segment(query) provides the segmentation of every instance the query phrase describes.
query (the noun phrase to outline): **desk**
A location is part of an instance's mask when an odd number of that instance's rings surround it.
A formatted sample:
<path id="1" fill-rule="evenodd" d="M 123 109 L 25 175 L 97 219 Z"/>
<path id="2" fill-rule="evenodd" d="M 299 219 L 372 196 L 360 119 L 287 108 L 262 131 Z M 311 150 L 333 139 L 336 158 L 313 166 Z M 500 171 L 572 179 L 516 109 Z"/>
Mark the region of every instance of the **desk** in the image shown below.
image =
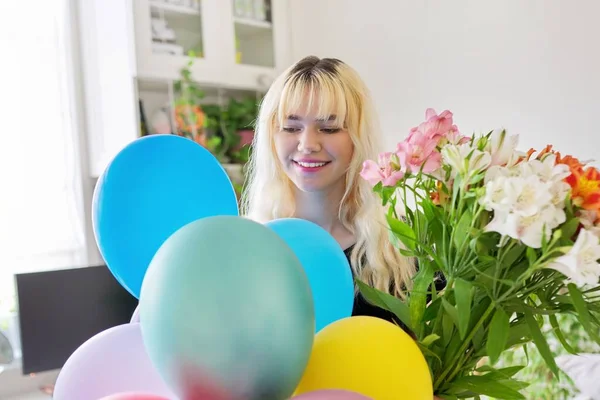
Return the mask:
<path id="1" fill-rule="evenodd" d="M 51 400 L 52 396 L 46 394 L 39 389 L 55 383 L 60 370 L 49 371 L 32 375 L 22 375 L 19 363 L 15 361 L 15 364 L 5 369 L 0 375 L 0 400 Z"/>
<path id="2" fill-rule="evenodd" d="M 5 398 L 2 398 L 2 400 L 52 400 L 52 396 L 43 393 L 39 391 L 36 391 L 38 392 L 34 392 Z"/>

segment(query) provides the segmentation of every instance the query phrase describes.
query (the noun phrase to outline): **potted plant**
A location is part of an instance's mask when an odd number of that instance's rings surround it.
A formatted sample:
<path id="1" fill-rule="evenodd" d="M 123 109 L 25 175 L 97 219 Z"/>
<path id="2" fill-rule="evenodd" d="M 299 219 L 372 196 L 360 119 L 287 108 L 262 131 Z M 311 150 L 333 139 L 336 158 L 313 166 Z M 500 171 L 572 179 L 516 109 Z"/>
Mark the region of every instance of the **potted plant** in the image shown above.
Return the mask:
<path id="1" fill-rule="evenodd" d="M 188 52 L 189 60 L 185 67 L 180 70 L 181 78 L 174 82 L 174 89 L 176 97 L 174 107 L 174 114 L 176 126 L 176 134 L 189 138 L 200 144 L 217 156 L 221 153 L 222 139 L 216 135 L 209 128 L 213 127 L 215 123 L 214 117 L 207 114 L 200 102 L 205 96 L 204 92 L 197 83 L 192 80 L 191 68 L 195 58 L 195 53 L 192 51 Z"/>
<path id="2" fill-rule="evenodd" d="M 254 136 L 254 124 L 258 111 L 257 101 L 255 97 L 249 97 L 241 99 L 231 98 L 226 105 L 212 104 L 200 104 L 205 97 L 205 93 L 196 82 L 192 80 L 191 68 L 196 54 L 189 52 L 190 59 L 185 67 L 180 70 L 181 79 L 175 81 L 174 86 L 176 97 L 174 108 L 176 127 L 176 134 L 190 138 L 205 147 L 220 161 L 230 177 L 239 195 L 243 189 L 244 181 L 244 168 L 250 156 L 250 146 Z"/>

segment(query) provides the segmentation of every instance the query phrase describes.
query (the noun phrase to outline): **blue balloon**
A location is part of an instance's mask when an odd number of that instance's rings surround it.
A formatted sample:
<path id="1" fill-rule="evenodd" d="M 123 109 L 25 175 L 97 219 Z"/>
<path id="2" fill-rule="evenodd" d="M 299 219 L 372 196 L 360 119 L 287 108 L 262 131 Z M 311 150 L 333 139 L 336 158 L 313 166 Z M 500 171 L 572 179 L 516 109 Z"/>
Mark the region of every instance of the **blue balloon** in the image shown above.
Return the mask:
<path id="1" fill-rule="evenodd" d="M 315 310 L 316 332 L 333 322 L 343 318 L 351 316 L 354 302 L 354 283 L 350 265 L 343 250 L 335 239 L 326 231 L 316 224 L 306 220 L 294 218 L 284 218 L 270 221 L 265 224 L 282 237 L 299 259 L 308 277 L 312 292 Z"/>
<path id="2" fill-rule="evenodd" d="M 100 252 L 113 275 L 134 297 L 139 298 L 144 276 L 151 260 L 158 249 L 167 238 L 184 225 L 204 217 L 222 215 L 239 215 L 236 193 L 226 172 L 216 158 L 205 148 L 189 139 L 174 135 L 151 135 L 136 140 L 121 150 L 109 164 L 97 182 L 93 197 L 92 208 L 93 230 Z"/>

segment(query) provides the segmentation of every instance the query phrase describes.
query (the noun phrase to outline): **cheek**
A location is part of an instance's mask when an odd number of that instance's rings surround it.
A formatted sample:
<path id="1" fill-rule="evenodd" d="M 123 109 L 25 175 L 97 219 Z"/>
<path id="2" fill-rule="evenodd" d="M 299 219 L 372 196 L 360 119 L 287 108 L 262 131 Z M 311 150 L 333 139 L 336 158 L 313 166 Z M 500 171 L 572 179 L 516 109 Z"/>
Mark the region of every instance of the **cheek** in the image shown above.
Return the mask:
<path id="1" fill-rule="evenodd" d="M 295 149 L 294 142 L 293 138 L 289 135 L 276 134 L 274 138 L 274 143 L 278 158 L 282 161 L 288 159 Z"/>
<path id="2" fill-rule="evenodd" d="M 337 140 L 335 144 L 331 146 L 331 154 L 340 162 L 345 164 L 349 164 L 351 162 L 354 150 L 353 144 L 349 137 L 342 137 Z"/>

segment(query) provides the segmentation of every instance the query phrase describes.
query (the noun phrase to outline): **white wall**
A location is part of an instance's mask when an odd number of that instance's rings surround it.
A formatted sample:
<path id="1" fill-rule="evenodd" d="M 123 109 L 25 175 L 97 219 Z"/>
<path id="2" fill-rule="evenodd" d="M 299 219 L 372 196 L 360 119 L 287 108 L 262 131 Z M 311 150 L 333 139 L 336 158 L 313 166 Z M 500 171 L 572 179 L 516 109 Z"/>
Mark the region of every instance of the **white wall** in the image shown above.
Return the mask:
<path id="1" fill-rule="evenodd" d="M 505 126 L 511 133 L 520 133 L 522 150 L 553 143 L 563 153 L 574 153 L 584 159 L 593 158 L 600 160 L 600 23 L 600 0 L 379 0 L 370 2 L 354 0 L 290 0 L 292 11 L 293 57 L 297 59 L 309 54 L 325 57 L 338 57 L 357 69 L 371 89 L 379 111 L 388 146 L 392 146 L 414 126 L 422 121 L 426 107 L 434 107 L 438 112 L 448 108 L 454 112 L 456 122 L 464 134 Z"/>

